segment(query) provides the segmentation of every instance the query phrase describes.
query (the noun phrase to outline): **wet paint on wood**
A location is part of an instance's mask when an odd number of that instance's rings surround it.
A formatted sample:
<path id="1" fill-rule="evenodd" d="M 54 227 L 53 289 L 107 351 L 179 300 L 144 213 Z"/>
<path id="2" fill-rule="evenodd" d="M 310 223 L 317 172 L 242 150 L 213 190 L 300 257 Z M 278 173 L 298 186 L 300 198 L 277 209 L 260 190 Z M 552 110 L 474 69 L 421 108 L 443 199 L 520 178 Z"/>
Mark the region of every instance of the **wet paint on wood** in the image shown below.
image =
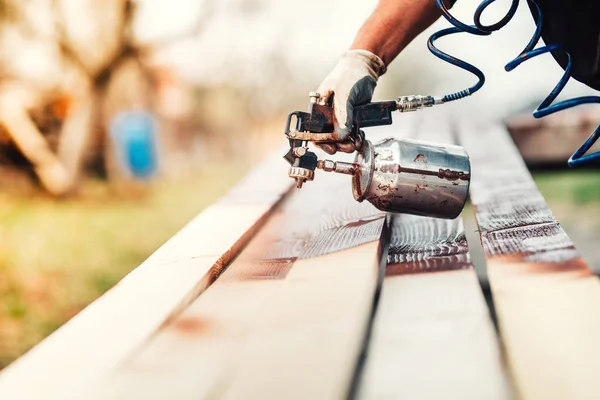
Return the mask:
<path id="1" fill-rule="evenodd" d="M 419 218 L 405 217 L 398 220 L 394 227 L 387 260 L 386 276 L 390 276 L 458 270 L 473 268 L 470 262 L 468 245 L 462 229 L 462 223 L 460 219 L 454 220 L 446 220 L 427 218 Z"/>

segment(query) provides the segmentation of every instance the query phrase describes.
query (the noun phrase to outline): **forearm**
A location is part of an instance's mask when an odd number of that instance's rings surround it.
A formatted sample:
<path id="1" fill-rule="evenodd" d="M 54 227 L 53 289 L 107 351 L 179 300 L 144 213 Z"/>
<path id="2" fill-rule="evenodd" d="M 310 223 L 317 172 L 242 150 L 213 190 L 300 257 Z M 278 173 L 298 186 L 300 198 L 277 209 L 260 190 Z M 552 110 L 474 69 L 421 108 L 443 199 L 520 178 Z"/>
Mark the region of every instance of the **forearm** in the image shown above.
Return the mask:
<path id="1" fill-rule="evenodd" d="M 433 23 L 441 15 L 434 0 L 380 0 L 375 10 L 360 29 L 350 49 L 357 49 L 368 50 L 381 58 L 388 66 L 400 52 L 419 34 Z M 447 5 L 451 1 L 444 1 Z"/>

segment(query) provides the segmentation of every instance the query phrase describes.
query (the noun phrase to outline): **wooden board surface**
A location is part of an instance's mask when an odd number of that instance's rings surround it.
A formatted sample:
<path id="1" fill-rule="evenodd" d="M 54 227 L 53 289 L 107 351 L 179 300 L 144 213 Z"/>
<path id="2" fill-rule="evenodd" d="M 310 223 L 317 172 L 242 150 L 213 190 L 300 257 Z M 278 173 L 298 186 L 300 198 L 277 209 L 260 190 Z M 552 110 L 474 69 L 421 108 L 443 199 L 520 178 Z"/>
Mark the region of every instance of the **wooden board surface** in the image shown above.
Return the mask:
<path id="1" fill-rule="evenodd" d="M 599 397 L 600 385 L 597 375 L 600 370 L 600 314 L 596 311 L 600 303 L 600 287 L 598 279 L 588 268 L 552 214 L 535 185 L 507 132 L 500 125 L 459 125 L 460 139 L 471 155 L 473 171 L 471 187 L 471 200 L 475 207 L 483 246 L 488 264 L 488 274 L 502 337 L 519 396 L 524 399 L 590 399 Z"/>
<path id="2" fill-rule="evenodd" d="M 592 104 L 569 109 L 537 120 L 530 112 L 513 115 L 506 119 L 507 126 L 513 140 L 526 164 L 537 167 L 552 166 L 567 169 L 567 161 L 574 151 L 584 142 L 600 123 L 600 111 L 596 105 Z"/>
<path id="3" fill-rule="evenodd" d="M 504 399 L 511 397 L 504 371 L 498 342 L 476 274 L 471 263 L 461 218 L 446 220 L 397 214 L 393 217 L 388 263 L 374 322 L 359 398 L 370 399 Z M 417 139 L 443 143 L 453 143 L 447 117 L 434 110 L 420 114 Z"/>
<path id="4" fill-rule="evenodd" d="M 263 309 L 275 301 L 277 291 L 286 290 L 288 274 L 299 264 L 298 258 L 309 252 L 321 249 L 328 252 L 323 245 L 327 235 L 335 236 L 337 230 L 362 219 L 373 219 L 372 223 L 365 221 L 364 225 L 348 230 L 365 237 L 371 227 L 383 223 L 382 214 L 353 202 L 349 207 L 339 207 L 336 198 L 351 197 L 349 182 L 345 177 L 325 175 L 308 184 L 300 191 L 295 192 L 277 208 L 265 226 L 211 287 L 178 316 L 169 321 L 150 341 L 98 385 L 102 398 L 162 398 L 169 396 L 180 399 L 208 398 L 229 375 L 242 348 Z M 334 245 L 333 249 L 353 248 L 358 242 Z M 334 193 L 338 196 L 325 196 L 324 192 Z"/>
<path id="5" fill-rule="evenodd" d="M 216 204 L 208 208 L 114 287 L 40 344 L 0 373 L 0 399 L 47 399 L 82 398 L 76 395 L 81 390 L 85 390 L 89 384 L 115 368 L 172 316 L 184 308 L 212 283 L 222 268 L 234 258 L 288 190 L 291 183 L 285 173 L 286 165 L 279 153 L 270 157 Z"/>
<path id="6" fill-rule="evenodd" d="M 385 230 L 384 215 L 368 204 L 357 205 L 372 212 L 322 234 L 309 243 L 277 294 L 259 316 L 234 368 L 218 398 L 230 399 L 249 398 L 272 399 L 343 399 L 352 394 L 356 373 L 369 331 L 374 302 L 385 261 L 381 256 L 383 240 L 388 234 Z M 369 139 L 376 141 L 386 136 L 410 135 L 414 119 L 407 117 L 395 126 L 373 130 L 367 133 Z M 353 248 L 328 254 L 320 250 L 322 241 L 341 242 L 361 237 L 364 244 Z M 357 207 L 353 199 L 336 196 L 338 208 Z M 348 230 L 341 236 L 342 231 L 351 227 L 365 229 L 364 233 L 355 234 Z"/>
<path id="7" fill-rule="evenodd" d="M 181 399 L 216 398 L 343 398 L 349 390 L 366 331 L 378 277 L 385 215 L 367 203 L 361 204 L 354 201 L 349 177 L 318 172 L 315 181 L 292 193 L 275 211 L 265 226 L 215 283 L 182 313 L 167 324 L 145 346 L 96 386 L 101 389 L 98 398 L 162 398 L 166 396 Z"/>

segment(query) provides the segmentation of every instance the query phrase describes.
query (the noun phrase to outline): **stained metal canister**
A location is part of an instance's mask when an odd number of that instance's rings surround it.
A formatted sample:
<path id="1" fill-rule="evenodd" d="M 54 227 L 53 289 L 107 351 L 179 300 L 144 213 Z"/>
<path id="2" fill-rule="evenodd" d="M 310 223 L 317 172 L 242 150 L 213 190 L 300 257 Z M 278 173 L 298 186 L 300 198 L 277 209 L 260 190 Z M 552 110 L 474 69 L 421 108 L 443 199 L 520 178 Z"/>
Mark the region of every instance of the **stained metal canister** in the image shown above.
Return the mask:
<path id="1" fill-rule="evenodd" d="M 464 148 L 452 145 L 443 145 L 406 139 L 389 138 L 375 144 L 366 141 L 354 160 L 356 168 L 353 177 L 353 193 L 356 200 L 360 201 L 367 200 L 380 210 L 449 219 L 456 218 L 462 210 L 467 199 L 470 180 L 470 164 L 468 155 Z"/>

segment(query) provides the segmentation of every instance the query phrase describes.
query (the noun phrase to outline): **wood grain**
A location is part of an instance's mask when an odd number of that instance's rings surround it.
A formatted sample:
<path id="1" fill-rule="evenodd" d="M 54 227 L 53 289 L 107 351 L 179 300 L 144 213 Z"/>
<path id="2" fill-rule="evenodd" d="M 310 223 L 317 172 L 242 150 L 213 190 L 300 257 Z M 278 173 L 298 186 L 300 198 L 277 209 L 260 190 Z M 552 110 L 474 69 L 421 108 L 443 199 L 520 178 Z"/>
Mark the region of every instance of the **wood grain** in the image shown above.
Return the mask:
<path id="1" fill-rule="evenodd" d="M 510 394 L 493 325 L 473 267 L 471 263 L 461 218 L 446 220 L 398 214 L 393 218 L 387 268 L 375 317 L 371 342 L 368 351 L 364 374 L 360 385 L 359 398 L 370 399 L 508 399 Z M 448 120 L 443 114 L 433 110 L 420 114 L 418 139 L 444 143 L 452 143 Z"/>
<path id="2" fill-rule="evenodd" d="M 504 345 L 519 395 L 522 399 L 586 399 L 597 398 L 600 388 L 597 372 L 600 368 L 600 315 L 594 310 L 600 303 L 600 285 L 552 214 L 535 185 L 506 130 L 499 125 L 460 125 L 460 138 L 471 154 L 474 173 L 471 188 L 471 200 L 475 207 L 483 246 L 488 264 L 488 274 Z"/>
<path id="3" fill-rule="evenodd" d="M 504 372 L 498 343 L 476 275 L 471 265 L 461 219 L 443 220 L 430 218 L 402 215 L 394 218 L 387 269 L 377 310 L 359 398 L 372 399 L 392 398 L 455 399 L 508 399 L 510 395 Z"/>
<path id="4" fill-rule="evenodd" d="M 248 398 L 273 399 L 339 399 L 348 397 L 368 329 L 381 266 L 382 244 L 386 236 L 384 215 L 369 204 L 355 202 L 351 196 L 343 197 L 334 192 L 321 190 L 318 196 L 330 196 L 335 199 L 335 207 L 321 216 L 323 230 L 309 242 L 275 295 L 257 316 L 237 361 L 215 398 L 231 399 Z M 344 215 L 355 209 L 361 212 L 351 212 L 352 218 L 330 219 L 327 215 Z M 384 136 L 395 130 L 380 129 Z M 372 133 L 368 137 L 376 140 L 376 134 Z M 337 247 L 342 251 L 329 251 Z"/>
<path id="5" fill-rule="evenodd" d="M 350 249 L 297 262 L 285 281 L 286 285 L 266 307 L 258 318 L 223 391 L 217 397 L 228 399 L 250 398 L 271 399 L 338 399 L 347 397 L 366 331 L 377 282 L 381 251 L 380 243 L 376 241 Z"/>
<path id="6" fill-rule="evenodd" d="M 282 356 L 286 351 L 270 348 L 276 342 L 300 354 L 288 354 L 287 362 L 295 363 L 294 372 L 302 368 L 303 358 L 314 354 L 316 345 L 323 354 L 329 353 L 324 339 L 309 343 L 299 342 L 288 333 L 277 340 L 270 340 L 273 323 L 298 335 L 297 325 L 312 321 L 314 334 L 319 334 L 337 324 L 336 320 L 317 320 L 327 307 L 341 307 L 337 302 L 315 292 L 315 282 L 333 278 L 340 279 L 341 272 L 336 270 L 337 277 L 328 266 L 327 260 L 346 253 L 356 256 L 356 269 L 366 271 L 367 279 L 359 281 L 359 285 L 373 286 L 378 268 L 374 267 L 385 215 L 369 205 L 355 202 L 352 197 L 349 177 L 318 172 L 314 182 L 307 183 L 301 190 L 293 190 L 273 213 L 265 225 L 209 289 L 200 296 L 186 309 L 163 326 L 160 331 L 125 362 L 97 383 L 90 394 L 93 398 L 112 399 L 142 398 L 149 399 L 175 398 L 182 399 L 217 398 L 224 396 L 223 390 L 240 383 L 233 375 L 260 374 L 261 379 L 252 379 L 257 384 L 273 376 L 272 367 L 253 365 L 266 357 Z M 331 363 L 352 359 L 361 348 L 356 342 L 354 352 L 348 348 L 328 355 Z M 278 386 L 264 381 L 263 386 L 254 388 L 256 398 L 274 398 Z M 306 364 L 303 377 L 306 387 L 322 387 L 321 378 Z M 280 382 L 291 384 L 302 376 L 279 366 Z M 251 353 L 246 347 L 258 341 L 259 356 L 248 355 L 247 366 L 240 366 L 241 354 Z M 365 316 L 342 314 L 360 329 L 365 329 Z M 352 376 L 353 363 L 346 361 L 345 368 L 338 371 L 347 382 Z M 349 384 L 328 381 L 326 386 L 347 392 Z M 354 301 L 367 304 L 373 296 L 367 293 Z M 360 262 L 366 245 L 369 262 Z M 358 293 L 346 287 L 343 291 L 354 297 Z M 285 397 L 290 397 L 288 385 L 279 389 L 286 391 Z M 355 333 L 351 339 L 360 342 L 360 333 Z M 352 270 L 352 261 L 344 269 Z M 251 396 L 244 390 L 244 399 Z"/>
<path id="7" fill-rule="evenodd" d="M 93 388 L 91 395 L 95 398 L 114 399 L 119 398 L 126 399 L 133 398 L 156 399 L 170 398 L 187 399 L 208 398 L 223 377 L 232 362 L 255 315 L 281 283 L 293 265 L 310 233 L 295 226 L 296 221 L 303 227 L 307 227 L 301 220 L 306 214 L 294 199 L 287 199 L 275 211 L 264 226 L 212 286 L 179 315 L 166 322 L 159 332 Z"/>
<path id="8" fill-rule="evenodd" d="M 91 382 L 113 370 L 173 315 L 177 314 L 211 284 L 224 266 L 232 260 L 264 221 L 274 207 L 290 187 L 290 181 L 285 172 L 285 163 L 279 154 L 273 154 L 221 200 L 204 211 L 123 280 L 44 341 L 0 373 L 0 399 L 49 399 L 84 398 L 76 394 L 88 388 Z"/>
<path id="9" fill-rule="evenodd" d="M 97 398 L 159 398 L 171 397 L 181 399 L 209 398 L 227 375 L 259 312 L 282 286 L 284 280 L 311 240 L 322 248 L 322 240 L 318 239 L 321 232 L 334 230 L 349 222 L 371 214 L 357 213 L 345 208 L 338 208 L 336 214 L 334 197 L 318 195 L 333 185 L 338 196 L 350 196 L 348 182 L 335 179 L 344 177 L 319 176 L 315 182 L 306 185 L 302 190 L 293 192 L 273 213 L 265 225 L 208 290 L 196 299 L 187 309 L 164 325 L 156 335 L 93 389 L 98 394 Z"/>

